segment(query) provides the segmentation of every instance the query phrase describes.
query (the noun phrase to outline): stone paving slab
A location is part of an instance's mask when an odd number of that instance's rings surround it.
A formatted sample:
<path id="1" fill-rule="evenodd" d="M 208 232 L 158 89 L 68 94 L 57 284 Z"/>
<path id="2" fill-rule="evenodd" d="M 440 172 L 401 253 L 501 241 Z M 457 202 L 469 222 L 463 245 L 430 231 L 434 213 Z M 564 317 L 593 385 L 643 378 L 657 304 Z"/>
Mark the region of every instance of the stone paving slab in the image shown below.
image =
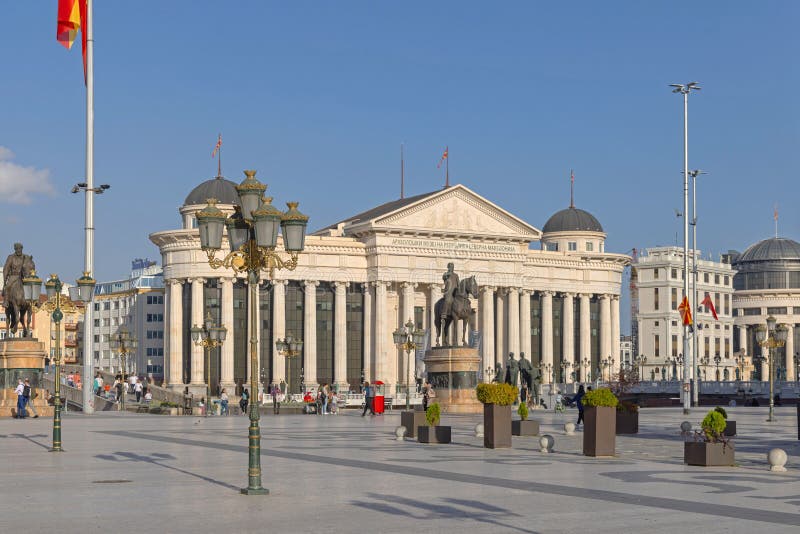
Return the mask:
<path id="1" fill-rule="evenodd" d="M 564 436 L 563 422 L 575 420 L 575 411 L 559 414 L 537 411 L 531 413 L 555 439 L 555 453 L 540 454 L 537 438 L 514 438 L 514 449 L 486 450 L 472 432 L 480 417 L 444 415 L 443 424 L 453 425 L 453 444 L 432 446 L 393 439 L 400 414 L 362 418 L 350 411 L 338 416 L 269 416 L 262 418 L 264 486 L 270 489 L 269 497 L 239 496 L 247 476 L 247 417 L 175 417 L 115 413 L 86 416 L 71 414 L 64 418 L 64 454 L 49 453 L 51 420 L 0 420 L 0 514 L 3 532 L 99 532 L 139 523 L 148 531 L 175 532 L 393 532 L 644 532 L 673 532 L 677 529 L 704 532 L 790 532 L 800 527 L 800 447 L 793 408 L 777 408 L 778 423 L 765 423 L 766 408 L 729 408 L 741 435 L 736 440 L 737 468 L 704 468 L 684 466 L 679 424 L 685 419 L 697 425 L 707 410 L 696 410 L 686 418 L 678 408 L 642 409 L 639 435 L 617 437 L 617 458 L 592 459 L 580 455 L 582 435 Z M 790 455 L 787 474 L 769 473 L 765 453 L 772 447 L 782 447 Z"/>

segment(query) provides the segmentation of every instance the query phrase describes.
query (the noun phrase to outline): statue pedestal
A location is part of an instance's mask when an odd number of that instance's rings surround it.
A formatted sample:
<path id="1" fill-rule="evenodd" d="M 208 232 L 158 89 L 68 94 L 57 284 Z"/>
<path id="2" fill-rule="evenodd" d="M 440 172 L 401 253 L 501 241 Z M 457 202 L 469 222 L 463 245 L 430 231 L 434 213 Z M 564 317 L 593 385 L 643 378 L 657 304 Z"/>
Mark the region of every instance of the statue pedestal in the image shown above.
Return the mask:
<path id="1" fill-rule="evenodd" d="M 32 391 L 40 395 L 35 400 L 34 404 L 40 416 L 52 414 L 52 407 L 47 406 L 40 384 L 46 353 L 43 343 L 34 338 L 7 338 L 0 341 L 0 417 L 10 417 L 16 410 L 17 396 L 14 392 L 18 383 L 18 379 L 29 378 Z"/>
<path id="2" fill-rule="evenodd" d="M 482 362 L 477 349 L 469 347 L 435 347 L 426 351 L 424 359 L 428 382 L 434 387 L 436 397 L 430 401 L 439 403 L 443 413 L 482 413 L 484 406 L 477 400 L 475 388 L 478 382 L 478 373 Z"/>

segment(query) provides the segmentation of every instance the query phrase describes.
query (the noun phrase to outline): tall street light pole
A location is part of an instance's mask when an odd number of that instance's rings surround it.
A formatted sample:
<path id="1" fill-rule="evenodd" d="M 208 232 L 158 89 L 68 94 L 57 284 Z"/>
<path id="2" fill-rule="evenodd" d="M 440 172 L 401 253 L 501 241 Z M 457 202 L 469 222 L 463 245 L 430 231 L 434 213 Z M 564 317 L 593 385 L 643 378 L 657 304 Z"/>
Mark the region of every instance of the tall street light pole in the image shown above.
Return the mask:
<path id="1" fill-rule="evenodd" d="M 256 170 L 245 170 L 246 178 L 235 188 L 240 199 L 233 215 L 228 218 L 216 205 L 216 199 L 209 199 L 207 206 L 197 214 L 200 243 L 202 249 L 207 253 L 209 265 L 214 269 L 222 267 L 229 268 L 237 273 L 246 272 L 248 277 L 250 316 L 250 361 L 251 395 L 258 391 L 258 310 L 256 306 L 257 290 L 263 270 L 272 281 L 276 269 L 294 270 L 298 264 L 299 253 L 303 251 L 308 217 L 297 210 L 298 202 L 287 202 L 288 210 L 284 213 L 271 205 L 272 198 L 262 196 L 268 187 L 255 178 Z M 260 416 L 258 402 L 251 402 L 249 408 L 249 442 L 248 487 L 241 490 L 244 495 L 265 495 L 270 492 L 262 486 L 261 467 L 261 435 L 259 423 Z M 215 257 L 217 251 L 222 249 L 223 226 L 227 226 L 227 235 L 231 251 L 221 260 Z M 279 228 L 283 235 L 283 247 L 289 258 L 282 257 L 276 250 Z"/>
<path id="2" fill-rule="evenodd" d="M 135 336 L 131 336 L 129 331 L 122 327 L 111 339 L 111 347 L 119 351 L 121 364 L 121 410 L 124 415 L 125 411 L 125 402 L 128 386 L 128 382 L 126 378 L 127 369 L 126 358 L 136 353 L 138 346 L 138 341 Z"/>
<path id="3" fill-rule="evenodd" d="M 784 324 L 780 324 L 776 326 L 776 319 L 771 315 L 766 318 L 767 326 L 759 325 L 756 329 L 756 341 L 763 347 L 767 348 L 768 354 L 769 394 L 769 416 L 767 422 L 774 422 L 774 371 L 775 349 L 784 346 L 788 335 L 788 327 Z"/>
<path id="4" fill-rule="evenodd" d="M 405 380 L 406 384 L 406 410 L 410 410 L 410 382 L 409 378 L 410 372 L 410 356 L 411 352 L 416 350 L 416 348 L 424 345 L 426 334 L 424 330 L 414 328 L 414 324 L 413 320 L 409 318 L 408 322 L 393 332 L 393 342 L 402 350 L 406 351 L 406 376 Z"/>
<path id="5" fill-rule="evenodd" d="M 209 311 L 202 325 L 195 325 L 190 329 L 192 339 L 195 345 L 204 347 L 206 366 L 206 388 L 205 415 L 207 418 L 211 405 L 211 350 L 218 347 L 222 346 L 227 336 L 227 328 L 223 325 L 219 325 L 215 324 Z"/>
<path id="6" fill-rule="evenodd" d="M 684 233 L 684 242 L 683 294 L 688 297 L 689 293 L 688 234 L 688 178 L 689 174 L 688 159 L 688 96 L 691 91 L 701 89 L 696 81 L 685 84 L 669 84 L 673 88 L 673 93 L 682 93 L 684 101 L 684 172 L 683 193 L 684 205 L 683 209 Z M 689 374 L 690 358 L 684 358 L 683 396 L 683 414 L 689 414 L 691 401 Z M 689 325 L 683 324 L 683 354 L 689 355 Z"/>
<path id="7" fill-rule="evenodd" d="M 697 306 L 699 299 L 697 288 L 698 275 L 697 262 L 697 227 L 696 180 L 699 174 L 708 174 L 701 170 L 696 169 L 689 172 L 689 174 L 692 178 L 692 218 L 691 222 L 693 235 L 692 238 L 692 285 L 693 305 Z M 693 335 L 691 367 L 692 367 L 691 377 L 692 383 L 693 406 L 699 406 L 699 394 L 698 392 L 696 372 L 698 357 L 698 340 L 699 326 L 696 326 Z"/>
<path id="8" fill-rule="evenodd" d="M 292 335 L 288 335 L 283 339 L 277 339 L 275 343 L 278 353 L 286 357 L 286 364 L 287 398 L 291 400 L 291 358 L 295 357 L 302 354 L 303 344 L 303 340 L 295 339 Z M 291 402 L 290 400 L 286 402 Z"/>

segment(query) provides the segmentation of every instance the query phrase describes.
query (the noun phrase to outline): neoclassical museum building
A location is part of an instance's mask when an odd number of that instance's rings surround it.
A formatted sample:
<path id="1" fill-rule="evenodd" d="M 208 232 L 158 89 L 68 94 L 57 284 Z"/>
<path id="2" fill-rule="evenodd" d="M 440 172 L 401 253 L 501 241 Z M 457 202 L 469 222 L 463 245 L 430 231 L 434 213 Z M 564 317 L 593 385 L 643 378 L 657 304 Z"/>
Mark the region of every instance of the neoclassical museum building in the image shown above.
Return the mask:
<path id="1" fill-rule="evenodd" d="M 221 348 L 212 350 L 210 380 L 214 394 L 223 386 L 231 393 L 255 371 L 263 385 L 278 383 L 289 378 L 292 393 L 324 383 L 356 390 L 362 379 L 385 382 L 388 392 L 420 376 L 419 355 L 400 350 L 393 342 L 392 332 L 411 318 L 417 327 L 430 331 L 435 320 L 433 308 L 443 291 L 442 275 L 451 261 L 460 277 L 475 275 L 480 288 L 468 342 L 477 347 L 482 358 L 482 372 L 498 363 L 504 365 L 509 353 L 523 353 L 542 369 L 544 382 L 594 379 L 597 372 L 609 373 L 619 366 L 620 296 L 623 268 L 631 262 L 627 255 L 606 252 L 604 228 L 592 214 L 572 206 L 555 213 L 540 230 L 461 184 L 431 192 L 394 200 L 308 234 L 296 271 L 276 270 L 274 280 L 261 282 L 258 292 L 259 370 L 248 369 L 248 294 L 245 276 L 210 267 L 200 244 L 195 214 L 213 197 L 220 209 L 229 214 L 238 198 L 233 182 L 220 177 L 205 181 L 190 192 L 180 210 L 182 227 L 149 235 L 161 252 L 166 293 L 165 380 L 171 387 L 202 392 L 205 381 L 204 348 L 194 345 L 189 330 L 208 314 L 228 328 L 228 338 Z M 288 335 L 303 341 L 302 353 L 292 358 L 280 355 L 274 342 Z"/>

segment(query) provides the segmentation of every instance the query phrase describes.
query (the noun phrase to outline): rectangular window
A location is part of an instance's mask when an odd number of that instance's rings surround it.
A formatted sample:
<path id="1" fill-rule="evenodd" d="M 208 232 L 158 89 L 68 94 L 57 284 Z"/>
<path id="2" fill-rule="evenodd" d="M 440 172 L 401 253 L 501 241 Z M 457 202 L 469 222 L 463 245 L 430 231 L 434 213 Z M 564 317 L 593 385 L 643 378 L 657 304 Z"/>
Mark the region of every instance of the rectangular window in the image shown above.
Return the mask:
<path id="1" fill-rule="evenodd" d="M 704 273 L 704 283 L 708 284 L 710 280 L 709 273 Z"/>
<path id="2" fill-rule="evenodd" d="M 103 305 L 103 310 L 107 311 L 110 310 L 110 302 L 104 302 Z"/>
<path id="3" fill-rule="evenodd" d="M 730 284 L 730 277 L 727 275 L 725 275 L 724 278 L 724 284 L 725 286 L 729 286 Z"/>
<path id="4" fill-rule="evenodd" d="M 546 244 L 546 250 L 549 251 L 558 251 L 558 243 L 556 242 L 549 242 L 547 243 Z"/>
<path id="5" fill-rule="evenodd" d="M 671 326 L 676 327 L 678 326 L 677 321 L 671 321 Z"/>
<path id="6" fill-rule="evenodd" d="M 571 251 L 577 251 L 577 242 L 568 242 L 568 250 Z"/>
<path id="7" fill-rule="evenodd" d="M 654 292 L 654 310 L 659 310 L 659 289 L 655 287 Z"/>
<path id="8" fill-rule="evenodd" d="M 704 341 L 704 351 L 703 355 L 707 356 L 710 355 L 710 338 L 705 336 Z"/>
<path id="9" fill-rule="evenodd" d="M 100 327 L 100 319 L 94 319 L 93 324 L 94 322 L 94 327 Z"/>
<path id="10" fill-rule="evenodd" d="M 94 303 L 94 311 L 100 311 L 100 304 L 98 303 Z"/>
<path id="11" fill-rule="evenodd" d="M 715 285 L 719 285 L 720 281 L 720 276 L 719 274 L 715 274 L 714 277 L 714 283 Z"/>
<path id="12" fill-rule="evenodd" d="M 720 340 L 719 338 L 715 338 L 715 356 L 720 356 Z"/>
<path id="13" fill-rule="evenodd" d="M 761 309 L 759 308 L 743 308 L 743 315 L 746 316 L 756 316 L 761 315 Z"/>
<path id="14" fill-rule="evenodd" d="M 655 327 L 658 327 L 659 325 L 659 321 L 655 321 L 654 324 Z"/>
<path id="15" fill-rule="evenodd" d="M 783 315 L 787 314 L 787 308 L 785 307 L 768 307 L 767 310 L 767 314 L 770 315 Z"/>
<path id="16" fill-rule="evenodd" d="M 585 250 L 590 252 L 593 251 L 593 242 L 588 242 L 588 240 L 585 244 Z"/>
<path id="17" fill-rule="evenodd" d="M 724 342 L 724 355 L 725 359 L 730 358 L 730 339 L 725 337 Z"/>
<path id="18" fill-rule="evenodd" d="M 714 296 L 714 306 L 716 310 L 720 310 L 722 309 L 720 306 L 720 293 L 715 293 Z"/>
<path id="19" fill-rule="evenodd" d="M 677 357 L 678 351 L 678 336 L 673 334 L 671 337 L 671 349 L 672 357 Z"/>
<path id="20" fill-rule="evenodd" d="M 723 312 L 725 315 L 729 315 L 730 311 L 730 295 L 725 293 L 724 298 L 724 308 Z"/>
<path id="21" fill-rule="evenodd" d="M 678 308 L 678 296 L 677 289 L 672 287 L 671 292 L 671 309 L 673 310 L 677 310 Z"/>
<path id="22" fill-rule="evenodd" d="M 653 271 L 653 279 L 659 279 L 659 270 L 658 268 L 654 268 Z"/>
<path id="23" fill-rule="evenodd" d="M 673 268 L 671 270 L 671 278 L 673 279 L 677 279 L 677 269 Z"/>
<path id="24" fill-rule="evenodd" d="M 659 358 L 660 354 L 660 342 L 659 335 L 655 335 L 654 338 L 654 356 Z"/>

